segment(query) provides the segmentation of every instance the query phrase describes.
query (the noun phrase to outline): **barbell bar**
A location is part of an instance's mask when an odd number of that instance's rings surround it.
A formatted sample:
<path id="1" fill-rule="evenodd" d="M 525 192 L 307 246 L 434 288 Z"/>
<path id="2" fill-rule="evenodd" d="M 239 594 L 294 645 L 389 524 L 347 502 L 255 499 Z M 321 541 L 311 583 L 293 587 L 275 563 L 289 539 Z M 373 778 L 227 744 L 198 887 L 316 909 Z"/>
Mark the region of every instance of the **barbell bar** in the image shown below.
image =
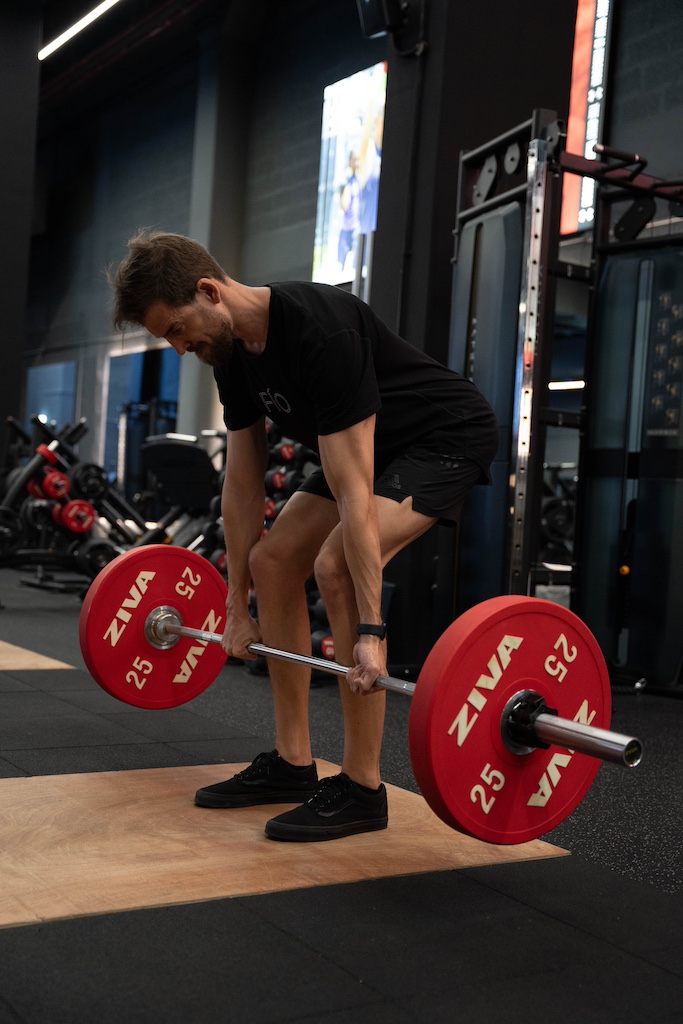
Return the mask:
<path id="1" fill-rule="evenodd" d="M 552 602 L 529 597 L 507 596 L 487 600 L 461 614 L 437 641 L 425 659 L 417 683 L 381 676 L 378 687 L 412 695 L 408 729 L 411 760 L 416 781 L 429 806 L 450 826 L 486 842 L 502 844 L 522 843 L 546 834 L 575 810 L 593 781 L 603 760 L 634 768 L 643 756 L 639 739 L 610 731 L 611 687 L 603 655 L 588 627 L 572 612 Z M 111 695 L 133 706 L 156 709 L 177 707 L 202 694 L 221 672 L 226 657 L 221 645 L 227 593 L 224 579 L 207 559 L 187 549 L 162 544 L 130 549 L 110 562 L 93 581 L 83 602 L 79 626 L 82 656 L 94 679 Z M 252 654 L 303 664 L 342 677 L 350 670 L 333 662 L 253 643 Z"/>
<path id="2" fill-rule="evenodd" d="M 628 767 L 636 767 L 642 758 L 642 745 L 639 739 L 581 723 L 559 718 L 555 711 L 537 704 L 540 695 L 530 691 L 519 691 L 503 711 L 501 718 L 501 729 L 504 741 L 516 753 L 524 754 L 537 747 L 554 744 L 594 757 Z M 145 623 L 145 633 L 151 645 L 162 650 L 174 645 L 180 637 L 195 639 L 203 643 L 221 644 L 223 635 L 183 625 L 177 610 L 169 606 L 163 606 L 150 612 Z M 253 641 L 247 648 L 253 654 L 299 664 L 331 674 L 345 677 L 350 671 L 349 667 L 331 661 L 267 646 Z M 413 697 L 417 688 L 415 683 L 390 676 L 378 676 L 374 686 Z"/>

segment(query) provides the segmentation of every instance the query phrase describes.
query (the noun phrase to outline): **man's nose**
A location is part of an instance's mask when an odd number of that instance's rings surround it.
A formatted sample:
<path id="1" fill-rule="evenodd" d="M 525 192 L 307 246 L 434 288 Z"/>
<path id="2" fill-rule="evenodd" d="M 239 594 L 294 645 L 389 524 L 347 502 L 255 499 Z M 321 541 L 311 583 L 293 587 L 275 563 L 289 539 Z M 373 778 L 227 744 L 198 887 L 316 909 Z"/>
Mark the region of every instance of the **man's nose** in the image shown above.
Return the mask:
<path id="1" fill-rule="evenodd" d="M 180 356 L 184 355 L 187 351 L 189 347 L 189 343 L 186 340 L 174 339 L 168 342 L 175 351 Z"/>

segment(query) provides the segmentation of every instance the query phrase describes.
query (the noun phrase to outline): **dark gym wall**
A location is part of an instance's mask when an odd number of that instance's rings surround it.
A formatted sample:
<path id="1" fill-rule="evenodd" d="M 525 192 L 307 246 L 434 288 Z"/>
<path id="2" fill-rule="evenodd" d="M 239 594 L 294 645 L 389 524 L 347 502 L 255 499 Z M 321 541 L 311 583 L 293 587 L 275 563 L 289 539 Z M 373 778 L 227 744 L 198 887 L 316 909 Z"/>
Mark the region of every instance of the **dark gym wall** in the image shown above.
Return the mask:
<path id="1" fill-rule="evenodd" d="M 191 174 L 196 82 L 193 65 L 146 86 L 143 105 L 137 96 L 127 95 L 42 137 L 37 158 L 41 220 L 32 241 L 31 273 L 35 284 L 28 307 L 27 357 L 32 360 L 75 348 L 81 351 L 113 336 L 109 316 L 111 297 L 104 270 L 119 257 L 127 236 L 143 225 L 178 231 L 187 230 Z"/>
<path id="2" fill-rule="evenodd" d="M 184 50 L 167 58 L 142 46 L 133 65 L 130 56 L 97 72 L 59 103 L 43 111 L 38 152 L 38 226 L 32 242 L 31 275 L 35 285 L 29 301 L 29 323 L 25 355 L 27 364 L 73 358 L 79 360 L 80 386 L 76 409 L 92 426 L 81 446 L 83 456 L 97 459 L 99 401 L 107 353 L 122 346 L 110 323 L 111 296 L 103 271 L 122 257 L 127 237 L 143 226 L 190 233 L 209 244 L 230 271 L 249 283 L 311 276 L 316 211 L 323 87 L 385 58 L 387 40 L 363 38 L 354 0 L 292 0 L 285 5 L 268 0 L 235 0 L 227 6 L 216 5 L 212 23 L 186 35 Z M 193 381 L 190 390 L 213 386 L 212 381 Z"/>
<path id="3" fill-rule="evenodd" d="M 576 4 L 576 0 L 556 0 L 551 4 L 530 5 L 523 0 L 482 0 L 476 3 L 432 3 L 426 5 L 425 36 L 428 44 L 423 58 L 397 56 L 394 48 L 390 53 L 384 159 L 389 170 L 382 178 L 372 295 L 373 307 L 391 324 L 399 327 L 414 344 L 445 362 L 447 358 L 451 278 L 459 153 L 476 147 L 530 117 L 534 108 L 545 107 L 567 117 Z M 405 45 L 405 35 L 396 39 Z"/>
<path id="4" fill-rule="evenodd" d="M 0 223 L 2 227 L 2 244 L 0 248 L 0 307 L 3 311 L 3 372 L 0 378 L 0 408 L 3 416 L 20 414 L 24 386 L 23 345 L 28 276 L 34 161 L 38 97 L 38 69 L 35 57 L 40 39 L 40 4 L 31 0 L 13 0 L 0 5 L 0 150 Z M 2 432 L 0 432 L 0 453 L 2 449 Z"/>
<path id="5" fill-rule="evenodd" d="M 323 91 L 326 86 L 385 59 L 387 51 L 387 39 L 367 40 L 362 36 L 355 0 L 296 0 L 290 3 L 273 5 L 259 44 L 259 73 L 254 78 L 249 141 L 249 165 L 242 275 L 251 283 L 289 279 L 311 280 L 318 183 Z"/>
<path id="6" fill-rule="evenodd" d="M 104 454 L 106 394 L 109 355 L 133 351 L 136 339 L 123 342 L 111 323 L 111 292 L 106 280 L 106 269 L 120 259 L 127 237 L 144 226 L 187 231 L 191 187 L 196 84 L 196 68 L 191 62 L 167 72 L 162 79 L 149 79 L 137 94 L 127 86 L 115 102 L 106 101 L 94 108 L 77 108 L 70 119 L 64 109 L 57 121 L 45 115 L 37 154 L 36 227 L 31 250 L 31 294 L 28 307 L 25 359 L 28 366 L 49 362 L 77 361 L 76 415 L 87 419 L 89 429 L 80 447 L 82 457 L 100 463 Z"/>
<path id="7" fill-rule="evenodd" d="M 635 151 L 649 159 L 649 172 L 659 177 L 678 178 L 683 174 L 683 55 L 683 7 L 680 0 L 613 0 L 614 19 L 610 50 L 610 68 L 608 90 L 608 118 L 606 140 L 612 146 L 631 152 Z"/>

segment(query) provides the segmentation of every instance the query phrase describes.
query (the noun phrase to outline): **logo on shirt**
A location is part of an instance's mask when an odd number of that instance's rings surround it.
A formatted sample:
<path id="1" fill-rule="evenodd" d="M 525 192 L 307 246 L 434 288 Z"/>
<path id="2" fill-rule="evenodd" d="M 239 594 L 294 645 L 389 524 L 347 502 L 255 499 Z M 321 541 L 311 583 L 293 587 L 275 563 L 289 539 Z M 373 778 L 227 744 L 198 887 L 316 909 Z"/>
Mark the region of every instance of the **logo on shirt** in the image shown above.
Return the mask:
<path id="1" fill-rule="evenodd" d="M 272 414 L 273 408 L 283 413 L 291 413 L 291 406 L 287 399 L 281 394 L 277 392 L 273 394 L 268 388 L 266 391 L 259 392 L 259 396 L 268 414 Z"/>

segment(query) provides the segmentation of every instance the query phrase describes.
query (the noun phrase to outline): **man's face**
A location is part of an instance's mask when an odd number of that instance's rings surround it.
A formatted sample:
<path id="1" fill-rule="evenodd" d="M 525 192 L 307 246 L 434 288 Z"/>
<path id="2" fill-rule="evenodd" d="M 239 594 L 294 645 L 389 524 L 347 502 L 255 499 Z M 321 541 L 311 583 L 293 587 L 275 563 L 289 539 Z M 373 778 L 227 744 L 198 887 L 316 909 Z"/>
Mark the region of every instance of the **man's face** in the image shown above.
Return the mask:
<path id="1" fill-rule="evenodd" d="M 219 366 L 231 356 L 234 340 L 232 319 L 223 306 L 219 311 L 200 293 L 193 303 L 180 307 L 171 307 L 163 302 L 156 302 L 149 309 L 142 326 L 157 338 L 164 338 L 180 356 L 192 351 L 204 363 L 213 367 Z"/>

